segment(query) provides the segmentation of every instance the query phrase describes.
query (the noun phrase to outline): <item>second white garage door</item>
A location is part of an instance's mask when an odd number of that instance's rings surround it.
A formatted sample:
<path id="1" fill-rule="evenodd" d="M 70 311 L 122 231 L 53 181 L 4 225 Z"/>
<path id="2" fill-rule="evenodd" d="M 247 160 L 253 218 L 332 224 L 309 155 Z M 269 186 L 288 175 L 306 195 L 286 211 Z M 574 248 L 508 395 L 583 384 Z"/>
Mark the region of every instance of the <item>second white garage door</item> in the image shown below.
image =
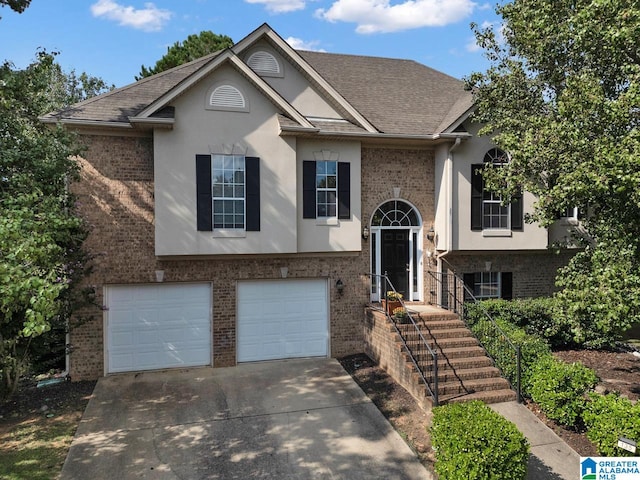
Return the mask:
<path id="1" fill-rule="evenodd" d="M 328 356 L 329 333 L 327 280 L 323 279 L 310 279 L 308 280 L 285 280 L 247 281 L 238 283 L 238 347 L 237 352 L 238 362 L 243 362 L 304 357 Z"/>

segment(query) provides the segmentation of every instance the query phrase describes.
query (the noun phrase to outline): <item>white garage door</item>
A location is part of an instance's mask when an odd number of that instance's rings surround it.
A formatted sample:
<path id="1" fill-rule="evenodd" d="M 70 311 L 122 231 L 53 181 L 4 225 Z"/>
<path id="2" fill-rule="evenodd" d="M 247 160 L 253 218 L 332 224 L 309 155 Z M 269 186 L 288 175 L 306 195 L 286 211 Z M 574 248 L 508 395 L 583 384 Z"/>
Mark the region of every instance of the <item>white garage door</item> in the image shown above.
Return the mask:
<path id="1" fill-rule="evenodd" d="M 211 289 L 209 284 L 159 284 L 157 285 L 143 285 L 109 286 L 106 291 L 107 317 L 107 369 L 109 373 L 191 366 L 210 365 L 212 356 L 211 351 Z"/>
<path id="2" fill-rule="evenodd" d="M 328 356 L 328 310 L 327 281 L 321 279 L 303 280 L 247 281 L 238 283 L 238 362 L 304 357 Z"/>

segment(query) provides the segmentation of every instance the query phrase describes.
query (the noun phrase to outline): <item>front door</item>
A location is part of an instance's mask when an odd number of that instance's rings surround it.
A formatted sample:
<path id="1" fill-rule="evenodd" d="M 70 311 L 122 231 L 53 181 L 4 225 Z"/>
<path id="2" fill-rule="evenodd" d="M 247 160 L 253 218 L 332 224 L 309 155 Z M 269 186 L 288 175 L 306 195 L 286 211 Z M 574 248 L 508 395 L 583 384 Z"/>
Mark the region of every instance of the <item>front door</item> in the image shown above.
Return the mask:
<path id="1" fill-rule="evenodd" d="M 397 291 L 403 295 L 405 299 L 410 300 L 409 289 L 409 229 L 403 229 L 383 230 L 381 232 L 382 239 L 381 246 L 381 271 L 386 273 L 389 279 Z"/>

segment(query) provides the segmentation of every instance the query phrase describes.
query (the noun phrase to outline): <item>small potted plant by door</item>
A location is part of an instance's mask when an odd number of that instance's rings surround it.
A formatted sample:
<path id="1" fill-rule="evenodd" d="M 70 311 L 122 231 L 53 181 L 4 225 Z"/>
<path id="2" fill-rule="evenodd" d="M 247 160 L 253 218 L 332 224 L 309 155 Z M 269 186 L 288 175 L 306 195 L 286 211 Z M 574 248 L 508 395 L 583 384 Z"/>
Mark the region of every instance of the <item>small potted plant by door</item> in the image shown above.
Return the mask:
<path id="1" fill-rule="evenodd" d="M 411 323 L 410 322 L 407 310 L 406 309 L 402 307 L 398 307 L 393 310 L 393 317 L 396 323 L 401 324 Z"/>
<path id="2" fill-rule="evenodd" d="M 402 306 L 401 301 L 403 297 L 400 293 L 393 291 L 387 291 L 386 298 L 382 300 L 382 304 L 384 309 L 389 315 L 393 315 L 395 309 Z"/>

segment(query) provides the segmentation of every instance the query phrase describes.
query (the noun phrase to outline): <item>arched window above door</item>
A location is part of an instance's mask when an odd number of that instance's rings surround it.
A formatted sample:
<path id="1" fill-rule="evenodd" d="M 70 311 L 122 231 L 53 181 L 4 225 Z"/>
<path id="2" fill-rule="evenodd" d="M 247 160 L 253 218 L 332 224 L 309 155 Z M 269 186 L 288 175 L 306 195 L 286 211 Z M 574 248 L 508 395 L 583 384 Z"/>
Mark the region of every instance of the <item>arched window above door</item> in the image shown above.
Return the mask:
<path id="1" fill-rule="evenodd" d="M 422 223 L 416 210 L 409 204 L 400 200 L 390 200 L 381 205 L 375 212 L 372 218 L 371 227 L 419 227 Z"/>

